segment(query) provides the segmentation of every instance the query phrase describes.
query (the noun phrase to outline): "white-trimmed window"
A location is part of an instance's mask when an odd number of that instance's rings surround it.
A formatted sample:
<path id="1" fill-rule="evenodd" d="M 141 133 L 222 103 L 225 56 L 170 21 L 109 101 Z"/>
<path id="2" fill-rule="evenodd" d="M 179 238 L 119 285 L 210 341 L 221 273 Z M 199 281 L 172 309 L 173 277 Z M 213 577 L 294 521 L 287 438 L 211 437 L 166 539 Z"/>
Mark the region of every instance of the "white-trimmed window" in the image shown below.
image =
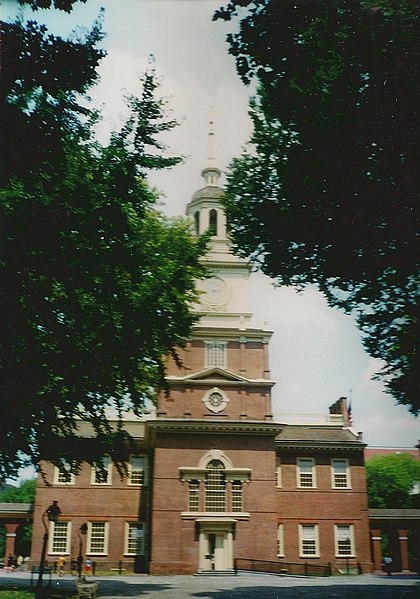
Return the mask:
<path id="1" fill-rule="evenodd" d="M 189 483 L 188 506 L 188 512 L 199 512 L 200 502 L 200 485 L 198 480 L 190 480 Z"/>
<path id="2" fill-rule="evenodd" d="M 233 480 L 231 484 L 231 492 L 232 512 L 243 512 L 243 497 L 242 482 L 237 480 Z"/>
<path id="3" fill-rule="evenodd" d="M 312 524 L 303 524 L 299 526 L 299 537 L 300 553 L 300 557 L 319 557 L 319 546 L 318 525 Z"/>
<path id="4" fill-rule="evenodd" d="M 313 458 L 298 458 L 297 463 L 297 486 L 300 488 L 316 488 L 316 483 L 315 462 Z"/>
<path id="5" fill-rule="evenodd" d="M 355 555 L 354 540 L 353 525 L 335 525 L 335 552 L 337 557 L 347 557 Z"/>
<path id="6" fill-rule="evenodd" d="M 278 524 L 277 531 L 277 556 L 280 557 L 284 557 L 285 554 L 284 549 L 284 525 L 282 524 Z"/>
<path id="7" fill-rule="evenodd" d="M 206 473 L 206 484 L 205 507 L 205 512 L 226 512 L 226 485 L 224 467 L 223 463 L 220 460 L 214 459 L 207 464 Z"/>
<path id="8" fill-rule="evenodd" d="M 75 485 L 75 475 L 71 471 L 71 464 L 67 462 L 63 462 L 59 467 L 55 465 L 54 472 L 54 478 L 53 480 L 54 484 L 67 485 Z"/>
<path id="9" fill-rule="evenodd" d="M 331 459 L 331 465 L 332 487 L 337 489 L 344 488 L 351 488 L 350 477 L 349 463 L 347 459 Z"/>
<path id="10" fill-rule="evenodd" d="M 276 486 L 278 487 L 282 487 L 282 470 L 281 461 L 280 457 L 277 456 L 276 459 Z"/>
<path id="11" fill-rule="evenodd" d="M 93 555 L 91 554 L 100 555 L 104 555 L 108 553 L 108 532 L 109 522 L 89 522 L 88 526 L 87 553 Z"/>
<path id="12" fill-rule="evenodd" d="M 131 456 L 128 467 L 129 471 L 128 484 L 134 486 L 141 486 L 145 484 L 145 456 Z"/>
<path id="13" fill-rule="evenodd" d="M 111 485 L 112 479 L 112 461 L 108 458 L 104 458 L 102 462 L 102 467 L 98 465 L 92 467 L 91 476 L 91 484 L 96 485 Z"/>
<path id="14" fill-rule="evenodd" d="M 144 527 L 143 523 L 139 522 L 126 522 L 125 541 L 125 555 L 144 555 Z"/>
<path id="15" fill-rule="evenodd" d="M 217 367 L 226 368 L 226 347 L 227 343 L 223 341 L 214 340 L 210 341 L 205 341 L 205 368 Z"/>
<path id="16" fill-rule="evenodd" d="M 68 521 L 64 521 L 60 520 L 60 521 L 50 523 L 51 529 L 50 542 L 49 553 L 54 554 L 70 554 L 71 523 Z"/>

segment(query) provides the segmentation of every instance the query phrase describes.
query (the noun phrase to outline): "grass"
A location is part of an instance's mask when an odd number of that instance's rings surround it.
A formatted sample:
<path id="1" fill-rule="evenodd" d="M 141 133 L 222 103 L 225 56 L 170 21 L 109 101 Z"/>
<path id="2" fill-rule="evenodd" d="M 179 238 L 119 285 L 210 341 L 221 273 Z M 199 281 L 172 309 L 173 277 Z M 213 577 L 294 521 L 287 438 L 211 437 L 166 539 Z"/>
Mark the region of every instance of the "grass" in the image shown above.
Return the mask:
<path id="1" fill-rule="evenodd" d="M 0 599 L 33 599 L 34 597 L 34 592 L 28 590 L 18 589 L 9 589 L 5 590 L 0 590 Z"/>

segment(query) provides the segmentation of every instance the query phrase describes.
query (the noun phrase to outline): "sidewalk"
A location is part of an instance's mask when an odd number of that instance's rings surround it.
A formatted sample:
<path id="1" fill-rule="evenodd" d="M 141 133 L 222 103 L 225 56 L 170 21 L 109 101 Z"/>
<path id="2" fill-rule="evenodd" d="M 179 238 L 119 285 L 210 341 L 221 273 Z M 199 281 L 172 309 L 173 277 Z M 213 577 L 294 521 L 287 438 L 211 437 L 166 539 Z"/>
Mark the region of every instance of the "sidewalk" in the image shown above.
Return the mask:
<path id="1" fill-rule="evenodd" d="M 402 575 L 385 576 L 369 574 L 357 576 L 345 576 L 325 578 L 302 578 L 251 573 L 241 573 L 237 576 L 152 576 L 146 575 L 98 577 L 89 578 L 99 584 L 99 598 L 144 597 L 150 599 L 292 599 L 417 599 L 420 595 L 420 576 Z M 3 573 L 0 569 L 0 586 L 4 588 L 29 588 L 30 572 Z M 76 578 L 67 575 L 62 577 L 52 576 L 51 595 L 76 595 Z"/>

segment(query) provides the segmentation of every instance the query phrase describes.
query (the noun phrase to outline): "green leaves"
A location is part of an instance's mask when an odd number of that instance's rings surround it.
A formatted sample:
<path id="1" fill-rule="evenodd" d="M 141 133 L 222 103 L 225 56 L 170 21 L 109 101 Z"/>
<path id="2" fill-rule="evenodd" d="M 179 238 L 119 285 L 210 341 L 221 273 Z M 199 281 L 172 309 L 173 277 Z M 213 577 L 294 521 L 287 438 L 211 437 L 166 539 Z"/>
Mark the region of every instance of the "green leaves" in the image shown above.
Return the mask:
<path id="1" fill-rule="evenodd" d="M 420 462 L 411 455 L 402 453 L 383 456 L 375 456 L 366 461 L 368 500 L 369 508 L 398 508 L 407 509 L 420 507 Z"/>
<path id="2" fill-rule="evenodd" d="M 146 173 L 151 168 L 163 168 L 179 163 L 180 157 L 167 156 L 161 136 L 176 124 L 166 117 L 165 102 L 157 97 L 158 86 L 151 68 L 141 82 L 139 98 L 130 97 L 131 116 L 121 131 L 115 132 L 106 148 L 90 140 L 91 128 L 75 98 L 96 80 L 95 68 L 101 52 L 93 49 L 96 34 L 77 50 L 78 61 L 73 64 L 69 77 L 58 74 L 66 41 L 48 36 L 35 25 L 25 32 L 22 24 L 7 25 L 6 45 L 28 34 L 39 53 L 16 52 L 9 65 L 16 81 L 29 81 L 23 72 L 34 72 L 38 83 L 42 79 L 45 62 L 53 64 L 58 77 L 44 95 L 46 101 L 30 103 L 30 115 L 21 107 L 28 98 L 19 98 L 19 89 L 3 95 L 3 108 L 9 115 L 9 133 L 20 128 L 20 161 L 8 160 L 0 194 L 3 227 L 2 276 L 4 291 L 2 335 L 3 349 L 1 384 L 2 412 L 9 416 L 0 423 L 0 477 L 14 476 L 19 465 L 30 459 L 35 465 L 41 458 L 55 460 L 80 456 L 79 426 L 88 423 L 94 435 L 87 452 L 94 460 L 106 453 L 117 462 L 123 462 L 131 442 L 121 425 L 114 431 L 107 420 L 110 407 L 120 417 L 128 409 L 140 414 L 148 401 L 153 401 L 164 382 L 164 359 L 188 338 L 194 318 L 188 309 L 195 296 L 195 282 L 204 275 L 200 259 L 205 251 L 205 240 L 194 236 L 187 221 L 166 218 L 156 210 L 157 195 L 147 184 Z M 45 121 L 49 134 L 42 128 Z"/>
<path id="3" fill-rule="evenodd" d="M 265 273 L 286 285 L 302 286 L 317 283 L 331 305 L 355 313 L 367 351 L 388 364 L 379 375 L 395 398 L 416 413 L 420 408 L 414 372 L 418 371 L 419 361 L 414 339 L 418 333 L 419 212 L 417 192 L 419 185 L 416 157 L 420 151 L 414 133 L 418 110 L 414 98 L 419 95 L 419 56 L 417 46 L 420 16 L 418 3 L 408 0 L 398 6 L 386 1 L 374 5 L 370 2 L 338 0 L 286 3 L 267 0 L 254 3 L 230 2 L 221 18 L 238 19 L 239 31 L 230 35 L 230 52 L 236 57 L 238 71 L 245 83 L 255 77 L 259 83 L 257 94 L 250 107 L 254 130 L 249 147 L 242 156 L 232 162 L 228 179 L 226 209 L 232 235 L 241 255 L 251 257 Z"/>

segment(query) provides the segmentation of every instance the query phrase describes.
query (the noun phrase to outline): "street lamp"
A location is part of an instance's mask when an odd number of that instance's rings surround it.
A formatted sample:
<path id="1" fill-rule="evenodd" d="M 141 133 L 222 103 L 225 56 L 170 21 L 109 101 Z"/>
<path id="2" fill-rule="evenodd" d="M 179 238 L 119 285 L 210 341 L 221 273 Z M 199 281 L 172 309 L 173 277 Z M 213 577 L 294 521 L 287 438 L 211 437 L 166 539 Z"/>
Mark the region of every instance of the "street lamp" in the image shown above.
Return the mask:
<path id="1" fill-rule="evenodd" d="M 83 544 L 83 540 L 82 535 L 86 535 L 87 534 L 88 526 L 85 522 L 80 526 L 79 533 L 79 554 L 77 560 L 77 564 L 78 578 L 80 579 L 82 575 L 83 556 L 82 554 Z"/>
<path id="2" fill-rule="evenodd" d="M 45 566 L 45 560 L 49 535 L 48 527 L 46 521 L 47 517 L 49 522 L 53 522 L 55 523 L 58 519 L 61 512 L 57 501 L 53 501 L 53 502 L 45 511 L 42 515 L 42 520 L 45 530 L 43 538 L 43 542 L 40 561 L 39 570 L 39 574 L 37 583 L 36 588 L 36 596 L 38 597 L 42 595 L 42 582 Z"/>

